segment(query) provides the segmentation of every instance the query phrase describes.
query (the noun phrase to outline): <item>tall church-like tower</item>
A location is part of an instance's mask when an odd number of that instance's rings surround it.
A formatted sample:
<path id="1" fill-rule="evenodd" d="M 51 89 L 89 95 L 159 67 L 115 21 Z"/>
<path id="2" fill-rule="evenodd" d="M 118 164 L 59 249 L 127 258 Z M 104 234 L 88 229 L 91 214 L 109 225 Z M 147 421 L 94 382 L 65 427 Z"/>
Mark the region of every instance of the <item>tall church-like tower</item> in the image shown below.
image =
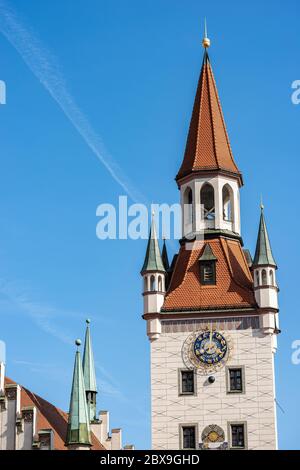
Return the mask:
<path id="1" fill-rule="evenodd" d="M 277 267 L 272 252 L 262 207 L 256 250 L 254 258 L 243 247 L 240 224 L 240 189 L 244 182 L 233 157 L 207 49 L 211 43 L 206 36 L 203 41 L 204 57 L 189 130 L 184 158 L 176 179 L 180 191 L 183 214 L 183 235 L 178 253 L 169 267 L 165 244 L 161 255 L 153 220 L 142 274 L 143 278 L 144 313 L 151 350 L 151 379 L 152 447 L 157 450 L 185 449 L 277 449 L 277 442 L 274 361 L 279 330 L 278 313 L 278 289 L 275 276 Z"/>

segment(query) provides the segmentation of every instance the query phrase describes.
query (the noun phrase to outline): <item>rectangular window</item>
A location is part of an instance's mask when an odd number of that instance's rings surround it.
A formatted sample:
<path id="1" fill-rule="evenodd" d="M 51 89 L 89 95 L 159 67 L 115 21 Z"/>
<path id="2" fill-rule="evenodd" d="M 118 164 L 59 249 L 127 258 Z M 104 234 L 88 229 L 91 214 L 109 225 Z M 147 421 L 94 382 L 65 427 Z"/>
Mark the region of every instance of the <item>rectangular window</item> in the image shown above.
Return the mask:
<path id="1" fill-rule="evenodd" d="M 229 376 L 229 391 L 232 392 L 243 392 L 243 372 L 241 368 L 234 368 L 228 370 Z"/>
<path id="2" fill-rule="evenodd" d="M 207 262 L 201 262 L 200 264 L 200 268 L 201 284 L 206 285 L 215 285 L 216 283 L 216 278 L 215 261 L 211 261 Z"/>
<path id="3" fill-rule="evenodd" d="M 180 393 L 183 394 L 195 394 L 195 390 L 194 371 L 185 370 L 181 370 L 183 371 L 180 371 L 181 379 Z"/>
<path id="4" fill-rule="evenodd" d="M 195 426 L 183 426 L 182 429 L 182 437 L 183 449 L 196 449 L 196 430 Z"/>
<path id="5" fill-rule="evenodd" d="M 245 428 L 244 424 L 231 424 L 231 447 L 234 448 L 245 448 Z"/>

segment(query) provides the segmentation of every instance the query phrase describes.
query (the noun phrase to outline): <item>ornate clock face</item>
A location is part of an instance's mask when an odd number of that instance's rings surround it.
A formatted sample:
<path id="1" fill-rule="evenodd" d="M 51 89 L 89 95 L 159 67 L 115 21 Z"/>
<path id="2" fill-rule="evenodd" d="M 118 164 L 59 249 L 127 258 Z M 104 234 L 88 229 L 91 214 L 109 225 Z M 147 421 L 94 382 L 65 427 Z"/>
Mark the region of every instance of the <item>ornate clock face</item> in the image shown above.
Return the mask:
<path id="1" fill-rule="evenodd" d="M 194 343 L 194 353 L 198 361 L 204 364 L 210 365 L 217 364 L 225 357 L 228 349 L 226 340 L 219 332 L 213 331 L 205 331 L 200 334 L 196 339 Z"/>
<path id="2" fill-rule="evenodd" d="M 215 330 L 211 327 L 208 327 L 200 332 L 191 334 L 186 340 L 183 345 L 182 352 L 182 357 L 185 364 L 189 369 L 195 369 L 200 374 L 206 375 L 217 371 L 224 366 L 229 357 L 232 348 L 230 338 Z"/>

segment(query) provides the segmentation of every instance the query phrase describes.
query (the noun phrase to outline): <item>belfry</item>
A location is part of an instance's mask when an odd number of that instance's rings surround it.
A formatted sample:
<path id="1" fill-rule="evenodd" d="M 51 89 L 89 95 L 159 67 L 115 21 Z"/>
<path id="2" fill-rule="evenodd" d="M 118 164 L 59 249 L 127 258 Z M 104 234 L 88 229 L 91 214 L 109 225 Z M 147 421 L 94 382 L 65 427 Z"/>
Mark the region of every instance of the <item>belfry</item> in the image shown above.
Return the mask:
<path id="1" fill-rule="evenodd" d="M 262 208 L 255 257 L 243 247 L 240 218 L 240 190 L 243 185 L 243 178 L 233 156 L 208 52 L 210 42 L 206 33 L 203 41 L 204 55 L 183 160 L 176 178 L 180 194 L 183 216 L 182 237 L 179 250 L 170 266 L 165 243 L 161 253 L 153 219 L 144 265 L 141 272 L 143 277 L 144 317 L 147 324 L 147 334 L 150 341 L 151 381 L 152 448 L 158 450 L 185 449 L 277 449 L 277 438 L 274 360 L 279 332 L 277 270 Z"/>

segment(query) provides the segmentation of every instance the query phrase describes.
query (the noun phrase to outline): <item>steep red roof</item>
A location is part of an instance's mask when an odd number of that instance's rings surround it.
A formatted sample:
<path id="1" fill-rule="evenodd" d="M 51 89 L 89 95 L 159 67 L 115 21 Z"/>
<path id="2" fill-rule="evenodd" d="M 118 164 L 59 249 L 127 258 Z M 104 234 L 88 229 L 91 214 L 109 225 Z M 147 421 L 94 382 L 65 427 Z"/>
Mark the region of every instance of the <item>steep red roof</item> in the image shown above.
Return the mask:
<path id="1" fill-rule="evenodd" d="M 194 172 L 223 170 L 237 176 L 241 183 L 241 175 L 235 162 L 232 153 L 219 98 L 213 73 L 207 52 L 205 51 L 203 63 L 195 100 L 186 146 L 183 162 L 176 178 L 178 180 Z"/>
<path id="2" fill-rule="evenodd" d="M 65 446 L 65 441 L 67 430 L 68 414 L 32 392 L 21 386 L 21 409 L 24 407 L 35 406 L 37 410 L 37 431 L 48 429 L 52 429 L 54 434 L 54 450 L 69 450 Z M 92 432 L 92 445 L 91 450 L 105 450 L 104 446 L 103 446 Z M 14 384 L 16 383 L 7 377 L 5 379 L 5 384 Z"/>
<path id="3" fill-rule="evenodd" d="M 191 251 L 182 246 L 179 252 L 176 262 L 168 291 L 166 295 L 162 311 L 170 311 L 211 309 L 256 307 L 253 288 L 253 280 L 244 254 L 239 241 L 220 237 L 215 239 L 210 240 L 204 243 L 209 243 L 214 255 L 217 259 L 216 266 L 216 286 L 201 285 L 200 281 L 199 258 L 203 251 L 203 245 L 200 247 Z"/>

